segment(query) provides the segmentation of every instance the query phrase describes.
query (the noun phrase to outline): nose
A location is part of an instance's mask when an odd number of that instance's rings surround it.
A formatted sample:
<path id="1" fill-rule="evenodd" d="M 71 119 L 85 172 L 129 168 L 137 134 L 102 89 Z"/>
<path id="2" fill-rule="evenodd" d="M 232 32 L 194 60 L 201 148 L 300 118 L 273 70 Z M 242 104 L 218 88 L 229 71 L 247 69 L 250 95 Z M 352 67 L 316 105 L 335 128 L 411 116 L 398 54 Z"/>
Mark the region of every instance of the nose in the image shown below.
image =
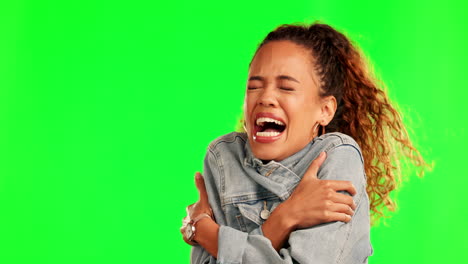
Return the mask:
<path id="1" fill-rule="evenodd" d="M 264 89 L 258 101 L 258 104 L 265 107 L 276 107 L 278 104 L 274 90 L 275 89 L 267 88 L 265 89 Z"/>

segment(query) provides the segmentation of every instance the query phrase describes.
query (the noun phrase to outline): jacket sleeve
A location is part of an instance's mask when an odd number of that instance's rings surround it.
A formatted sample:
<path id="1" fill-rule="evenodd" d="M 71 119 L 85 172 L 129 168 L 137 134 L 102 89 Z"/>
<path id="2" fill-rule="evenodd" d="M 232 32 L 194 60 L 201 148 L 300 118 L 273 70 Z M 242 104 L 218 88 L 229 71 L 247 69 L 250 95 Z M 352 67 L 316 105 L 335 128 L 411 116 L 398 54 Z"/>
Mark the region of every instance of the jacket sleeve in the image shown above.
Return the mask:
<path id="1" fill-rule="evenodd" d="M 205 183 L 206 188 L 208 195 L 209 202 L 214 214 L 216 222 L 221 227 L 226 225 L 226 221 L 224 213 L 221 207 L 221 202 L 219 194 L 221 189 L 220 176 L 219 178 L 220 173 L 223 169 L 222 164 L 217 163 L 216 154 L 208 147 L 208 151 L 204 161 L 204 167 L 203 176 Z M 191 259 L 190 263 L 195 264 L 213 264 L 217 263 L 215 258 L 210 255 L 203 247 L 199 246 L 193 246 L 191 253 Z"/>
<path id="2" fill-rule="evenodd" d="M 290 234 L 287 247 L 283 248 L 278 252 L 272 247 L 270 240 L 264 237 L 260 226 L 249 234 L 224 225 L 220 226 L 218 237 L 218 256 L 216 263 L 228 264 L 241 263 L 269 263 L 273 264 L 290 263 L 328 264 L 333 263 L 367 263 L 367 259 L 372 253 L 369 236 L 370 231 L 369 212 L 369 203 L 365 188 L 366 182 L 362 158 L 359 150 L 351 145 L 341 145 L 328 151 L 326 160 L 320 169 L 318 175 L 320 179 L 352 181 L 358 191 L 354 197 L 357 207 L 355 214 L 349 223 L 339 222 L 333 222 L 295 231 Z"/>
<path id="3" fill-rule="evenodd" d="M 216 263 L 216 259 L 209 254 L 203 247 L 199 246 L 193 246 L 191 250 L 191 252 L 190 263 L 195 264 L 214 264 Z"/>

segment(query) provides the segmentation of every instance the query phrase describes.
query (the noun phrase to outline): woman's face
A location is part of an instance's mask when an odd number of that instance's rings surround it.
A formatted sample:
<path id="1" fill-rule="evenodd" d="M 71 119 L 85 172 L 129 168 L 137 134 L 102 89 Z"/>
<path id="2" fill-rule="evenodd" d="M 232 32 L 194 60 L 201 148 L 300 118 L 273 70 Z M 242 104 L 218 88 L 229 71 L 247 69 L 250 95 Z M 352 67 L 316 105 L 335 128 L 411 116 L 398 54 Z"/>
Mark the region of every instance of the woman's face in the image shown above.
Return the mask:
<path id="1" fill-rule="evenodd" d="M 316 125 L 323 122 L 323 101 L 319 96 L 318 78 L 314 70 L 311 60 L 311 54 L 304 48 L 290 41 L 274 41 L 261 46 L 250 65 L 247 88 L 244 105 L 245 124 L 250 144 L 254 155 L 259 159 L 280 161 L 304 148 L 317 134 Z"/>

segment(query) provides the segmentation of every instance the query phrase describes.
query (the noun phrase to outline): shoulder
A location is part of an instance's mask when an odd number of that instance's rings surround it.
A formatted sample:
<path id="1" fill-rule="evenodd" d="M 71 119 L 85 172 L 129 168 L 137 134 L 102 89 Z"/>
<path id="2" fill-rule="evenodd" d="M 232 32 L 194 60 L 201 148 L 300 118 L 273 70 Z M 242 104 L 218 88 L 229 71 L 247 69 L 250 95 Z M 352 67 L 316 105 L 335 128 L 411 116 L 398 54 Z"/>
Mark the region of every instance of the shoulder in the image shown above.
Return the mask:
<path id="1" fill-rule="evenodd" d="M 204 165 L 205 177 L 211 182 L 211 177 L 216 182 L 220 191 L 224 191 L 224 179 L 227 172 L 232 170 L 239 172 L 242 166 L 245 155 L 245 147 L 247 140 L 247 136 L 245 133 L 234 132 L 218 137 L 209 144 L 205 158 Z"/>
<path id="2" fill-rule="evenodd" d="M 223 164 L 227 163 L 231 164 L 235 163 L 239 163 L 245 156 L 245 148 L 247 140 L 247 136 L 246 133 L 232 132 L 231 133 L 221 136 L 212 141 L 209 145 L 207 150 L 207 154 L 206 158 L 211 162 L 208 163 L 215 164 L 218 166 L 223 166 Z"/>
<path id="3" fill-rule="evenodd" d="M 362 152 L 358 144 L 351 136 L 338 132 L 331 132 L 333 133 L 328 133 L 314 139 L 316 147 L 320 148 L 320 151 L 327 152 L 327 153 L 332 152 L 352 152 L 360 158 L 361 162 L 363 162 Z"/>
<path id="4" fill-rule="evenodd" d="M 247 140 L 247 136 L 246 133 L 235 132 L 231 132 L 231 133 L 221 136 L 217 138 L 210 143 L 207 150 L 216 152 L 222 150 L 227 150 L 231 149 L 240 148 L 239 147 L 243 149 L 245 145 Z"/>
<path id="5" fill-rule="evenodd" d="M 355 140 L 351 137 L 342 133 L 335 132 L 323 135 L 314 140 L 317 140 L 316 144 L 321 148 L 320 152 L 327 152 L 327 157 L 323 164 L 320 168 L 318 178 L 330 180 L 341 180 L 352 181 L 354 185 L 358 188 L 358 192 L 361 192 L 366 183 L 366 176 L 364 166 L 364 161 L 360 147 Z"/>

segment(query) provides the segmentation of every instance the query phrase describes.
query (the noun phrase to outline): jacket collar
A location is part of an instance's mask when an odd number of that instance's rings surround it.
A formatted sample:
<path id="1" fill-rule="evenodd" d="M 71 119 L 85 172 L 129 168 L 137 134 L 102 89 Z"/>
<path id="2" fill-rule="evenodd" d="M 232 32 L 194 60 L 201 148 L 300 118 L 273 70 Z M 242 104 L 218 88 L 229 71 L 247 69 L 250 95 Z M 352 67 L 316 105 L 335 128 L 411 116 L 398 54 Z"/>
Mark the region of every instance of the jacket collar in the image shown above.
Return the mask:
<path id="1" fill-rule="evenodd" d="M 283 160 L 279 161 L 271 160 L 265 164 L 259 159 L 254 156 L 251 147 L 249 143 L 248 138 L 246 138 L 246 142 L 244 147 L 245 155 L 244 161 L 244 165 L 252 167 L 258 171 L 261 170 L 270 168 L 273 166 L 277 167 L 279 163 L 280 164 L 285 167 L 291 170 L 291 171 L 295 171 L 295 168 L 298 163 L 305 158 L 307 154 L 311 152 L 312 147 L 317 138 L 315 138 L 311 141 L 303 148 L 297 152 Z"/>

